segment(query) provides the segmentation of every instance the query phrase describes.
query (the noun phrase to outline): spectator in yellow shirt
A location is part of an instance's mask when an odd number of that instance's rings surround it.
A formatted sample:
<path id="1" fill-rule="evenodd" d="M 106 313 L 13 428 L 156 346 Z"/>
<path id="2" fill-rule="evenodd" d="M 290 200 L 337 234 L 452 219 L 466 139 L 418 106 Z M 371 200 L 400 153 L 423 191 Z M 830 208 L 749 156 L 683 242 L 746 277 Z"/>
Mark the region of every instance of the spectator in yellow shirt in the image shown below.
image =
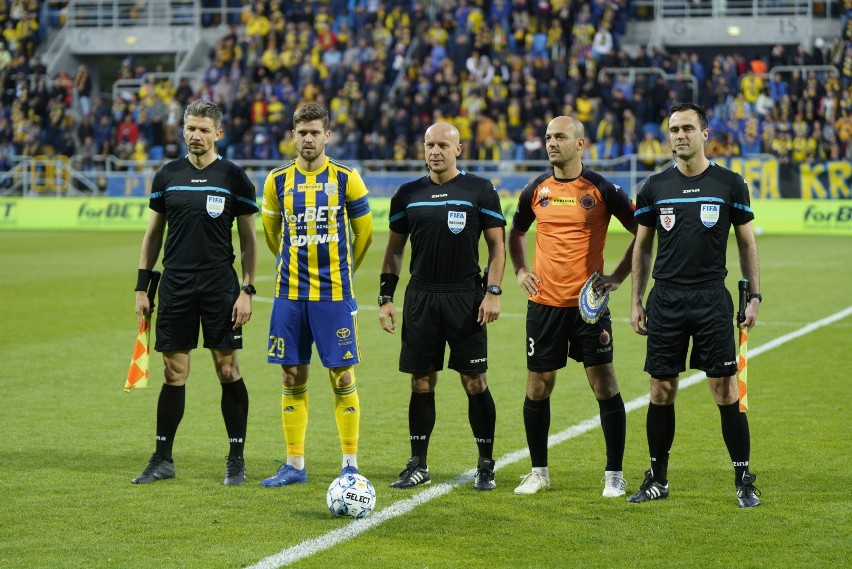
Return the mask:
<path id="1" fill-rule="evenodd" d="M 654 170 L 663 161 L 667 159 L 663 152 L 661 142 L 654 137 L 653 132 L 645 132 L 643 140 L 639 143 L 638 150 L 638 156 L 641 163 L 647 170 Z"/>
<path id="2" fill-rule="evenodd" d="M 816 159 L 817 144 L 816 140 L 808 136 L 807 127 L 803 125 L 794 127 L 794 136 L 791 143 L 791 158 L 794 163 L 811 163 Z"/>
<path id="3" fill-rule="evenodd" d="M 283 64 L 280 51 L 279 50 L 274 36 L 270 36 L 266 48 L 262 54 L 260 62 L 263 67 L 268 71 L 270 75 L 274 75 L 277 71 L 281 69 Z"/>
<path id="4" fill-rule="evenodd" d="M 740 89 L 745 100 L 747 102 L 752 105 L 756 102 L 764 87 L 764 80 L 750 69 L 748 69 L 745 75 L 741 78 L 740 85 Z"/>
<path id="5" fill-rule="evenodd" d="M 263 11 L 263 3 L 257 3 L 253 11 L 249 12 L 245 22 L 246 26 L 246 32 L 247 36 L 256 38 L 262 40 L 269 36 L 272 24 Z"/>

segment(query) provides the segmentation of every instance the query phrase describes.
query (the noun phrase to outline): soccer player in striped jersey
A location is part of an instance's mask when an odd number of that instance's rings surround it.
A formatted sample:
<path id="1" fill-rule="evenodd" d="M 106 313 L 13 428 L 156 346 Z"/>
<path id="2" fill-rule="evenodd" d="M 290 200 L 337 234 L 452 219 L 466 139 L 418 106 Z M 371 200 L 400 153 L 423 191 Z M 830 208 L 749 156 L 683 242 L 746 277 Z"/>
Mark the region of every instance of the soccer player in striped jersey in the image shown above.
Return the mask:
<path id="1" fill-rule="evenodd" d="M 288 456 L 273 475 L 260 483 L 267 488 L 306 482 L 305 443 L 308 414 L 308 375 L 314 341 L 323 366 L 327 368 L 335 402 L 335 415 L 343 457 L 341 473 L 358 473 L 357 457 L 360 417 L 360 407 L 354 368 L 360 359 L 357 322 L 357 305 L 354 297 L 353 276 L 372 242 L 372 216 L 367 197 L 368 191 L 358 171 L 328 157 L 324 150 L 330 136 L 328 109 L 313 102 L 301 107 L 293 114 L 294 138 L 298 155 L 295 159 L 269 173 L 265 181 L 262 208 L 262 217 L 266 243 L 276 258 L 277 272 L 267 354 L 268 362 L 282 365 L 282 420 Z"/>
<path id="2" fill-rule="evenodd" d="M 583 320 L 578 307 L 579 290 L 595 271 L 602 275 L 597 288 L 602 292 L 615 291 L 630 272 L 633 241 L 611 274 L 604 274 L 604 252 L 609 224 L 613 215 L 629 231 L 635 233 L 634 207 L 628 195 L 620 188 L 582 164 L 585 141 L 583 124 L 574 117 L 561 116 L 553 119 L 546 129 L 545 145 L 552 168 L 531 181 L 522 191 L 509 235 L 509 250 L 518 284 L 529 297 L 526 323 L 527 385 L 523 411 L 524 424 L 531 457 L 532 470 L 515 490 L 515 494 L 532 494 L 550 487 L 547 440 L 550 421 L 550 397 L 555 386 L 557 370 L 565 367 L 569 358 L 583 363 L 588 382 L 598 403 L 606 450 L 603 497 L 616 497 L 625 495 L 622 461 L 625 447 L 626 421 L 625 409 L 614 372 L 612 324 L 608 308 L 594 324 Z M 533 270 L 528 269 L 526 258 L 526 235 L 534 221 L 537 228 Z"/>

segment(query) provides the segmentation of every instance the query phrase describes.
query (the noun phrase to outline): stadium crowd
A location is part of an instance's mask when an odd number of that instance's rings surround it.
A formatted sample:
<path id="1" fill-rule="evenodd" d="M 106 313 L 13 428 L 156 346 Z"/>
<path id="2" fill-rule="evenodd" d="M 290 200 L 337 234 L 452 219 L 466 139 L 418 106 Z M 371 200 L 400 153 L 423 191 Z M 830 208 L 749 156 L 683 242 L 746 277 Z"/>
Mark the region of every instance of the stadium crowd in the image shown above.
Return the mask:
<path id="1" fill-rule="evenodd" d="M 585 124 L 590 159 L 608 159 L 636 153 L 649 169 L 667 159 L 664 118 L 673 102 L 695 99 L 709 110 L 711 136 L 706 153 L 712 157 L 769 153 L 791 163 L 852 157 L 852 1 L 844 0 L 840 34 L 826 42 L 819 38 L 812 46 L 756 48 L 752 54 L 680 52 L 626 48 L 621 43 L 634 12 L 629 0 L 443 0 L 431 4 L 433 12 L 416 0 L 328 0 L 324 2 L 246 1 L 238 19 L 212 47 L 200 86 L 184 78 L 176 85 L 149 70 L 125 58 L 116 79 L 142 79 L 139 91 L 120 90 L 114 98 L 97 92 L 86 65 L 49 76 L 37 53 L 40 32 L 37 0 L 0 1 L 2 44 L 0 48 L 0 169 L 5 169 L 10 155 L 72 156 L 85 171 L 109 155 L 140 162 L 177 157 L 183 152 L 180 125 L 183 109 L 195 97 L 217 100 L 226 112 L 226 137 L 218 147 L 232 160 L 277 160 L 294 155 L 291 118 L 296 106 L 309 101 L 329 106 L 333 122 L 329 154 L 341 160 L 418 160 L 424 128 L 439 120 L 457 125 L 465 148 L 462 160 L 546 159 L 541 133 L 553 115 L 574 115 Z M 778 65 L 833 65 L 840 75 L 812 70 L 768 74 Z M 660 68 L 665 72 L 631 72 L 631 68 Z"/>

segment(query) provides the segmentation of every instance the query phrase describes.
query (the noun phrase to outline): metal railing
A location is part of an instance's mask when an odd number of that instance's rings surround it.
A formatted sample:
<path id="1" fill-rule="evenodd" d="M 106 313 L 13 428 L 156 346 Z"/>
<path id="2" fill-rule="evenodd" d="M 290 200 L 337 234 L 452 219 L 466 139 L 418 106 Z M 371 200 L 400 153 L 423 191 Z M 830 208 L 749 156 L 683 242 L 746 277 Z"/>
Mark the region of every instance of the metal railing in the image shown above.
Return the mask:
<path id="1" fill-rule="evenodd" d="M 794 16 L 822 17 L 828 18 L 838 14 L 843 5 L 843 0 L 679 0 L 632 0 L 632 7 L 641 15 L 648 15 L 652 18 L 678 18 L 735 16 L 742 17 Z"/>
<path id="2" fill-rule="evenodd" d="M 98 28 L 142 26 L 146 27 L 161 26 L 182 26 L 195 25 L 200 19 L 201 10 L 199 0 L 149 0 L 145 1 L 131 0 L 71 0 L 67 7 L 66 26 L 71 29 L 76 28 Z"/>
<path id="3" fill-rule="evenodd" d="M 190 80 L 190 84 L 195 92 L 200 88 L 203 81 L 203 73 L 199 72 L 177 72 L 149 72 L 144 74 L 141 78 L 135 79 L 120 79 L 115 81 L 112 86 L 112 100 L 122 93 L 128 92 L 137 95 L 142 87 L 149 79 L 153 79 L 155 84 L 164 80 L 168 80 L 172 89 L 178 87 L 181 79 L 186 78 Z"/>
<path id="4" fill-rule="evenodd" d="M 771 78 L 776 73 L 788 73 L 797 70 L 801 72 L 802 77 L 806 77 L 810 71 L 816 72 L 821 78 L 827 73 L 833 75 L 838 78 L 840 77 L 840 72 L 834 65 L 782 65 L 773 67 L 767 72 L 767 76 Z"/>
<path id="5" fill-rule="evenodd" d="M 164 161 L 141 161 L 120 159 L 114 156 L 93 158 L 85 162 L 81 156 L 59 157 L 12 155 L 8 159 L 12 169 L 0 173 L 0 196 L 90 196 L 111 195 L 105 189 L 110 180 L 114 185 L 138 188 L 139 184 L 148 184 Z M 400 176 L 414 178 L 425 175 L 422 160 L 368 160 L 350 163 L 366 178 L 376 182 L 378 191 L 370 191 L 376 196 L 389 196 L 387 185 L 380 181 L 392 179 L 397 183 Z M 468 160 L 459 162 L 460 168 L 491 179 L 506 177 L 529 179 L 550 167 L 548 161 L 520 161 L 512 160 L 490 161 Z M 609 160 L 584 161 L 584 164 L 619 184 L 628 192 L 654 171 L 644 166 L 637 154 L 632 154 Z M 262 192 L 262 182 L 268 172 L 282 164 L 278 161 L 244 160 L 239 162 L 252 179 L 261 181 L 257 186 L 258 192 Z M 658 165 L 668 163 L 671 154 L 658 156 Z M 147 186 L 144 192 L 132 192 L 132 195 L 143 196 L 151 189 Z M 515 190 L 519 191 L 524 184 L 520 184 Z"/>
<path id="6" fill-rule="evenodd" d="M 770 68 L 765 74 L 758 74 L 765 82 L 763 87 L 767 87 L 776 73 L 785 74 L 789 74 L 793 71 L 800 71 L 802 80 L 806 80 L 810 72 L 816 72 L 819 82 L 823 84 L 827 75 L 832 75 L 836 78 L 840 78 L 840 72 L 834 65 L 781 65 Z M 742 91 L 742 84 L 747 75 L 743 74 L 739 79 L 740 91 Z"/>
<path id="7" fill-rule="evenodd" d="M 79 165 L 80 159 L 76 157 L 70 159 L 64 156 L 12 156 L 7 159 L 11 165 L 11 169 L 0 173 L 0 196 L 18 195 L 27 196 L 71 196 L 98 195 L 100 191 L 97 179 L 96 171 L 84 172 L 74 167 Z"/>

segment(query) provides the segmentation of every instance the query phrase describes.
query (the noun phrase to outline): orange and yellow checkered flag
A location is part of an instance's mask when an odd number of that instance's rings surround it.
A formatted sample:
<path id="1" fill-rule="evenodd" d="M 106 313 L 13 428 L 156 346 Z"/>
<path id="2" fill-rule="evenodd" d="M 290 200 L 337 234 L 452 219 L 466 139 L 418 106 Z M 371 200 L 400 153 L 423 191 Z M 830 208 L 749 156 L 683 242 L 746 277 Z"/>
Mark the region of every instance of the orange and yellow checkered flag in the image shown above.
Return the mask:
<path id="1" fill-rule="evenodd" d="M 738 389 L 739 401 L 739 411 L 745 413 L 748 409 L 748 377 L 747 373 L 748 367 L 748 328 L 742 324 L 745 319 L 745 312 L 748 301 L 748 280 L 744 278 L 738 282 L 739 304 L 737 318 L 737 323 L 739 334 L 739 348 L 737 360 L 737 370 L 736 377 Z"/>
<path id="2" fill-rule="evenodd" d="M 134 388 L 146 388 L 149 374 L 151 319 L 155 306 L 154 302 L 158 284 L 161 275 L 160 271 L 152 271 L 147 292 L 150 305 L 150 311 L 143 319 L 138 332 L 124 388 L 125 393 Z"/>
<path id="3" fill-rule="evenodd" d="M 739 401 L 739 408 L 740 412 L 746 412 L 748 409 L 748 393 L 747 389 L 748 385 L 747 369 L 748 347 L 748 330 L 744 327 L 739 327 L 739 350 L 737 368 L 737 378 Z"/>
<path id="4" fill-rule="evenodd" d="M 150 354 L 149 350 L 151 322 L 149 318 L 144 318 L 139 329 L 127 377 L 124 388 L 125 393 L 134 388 L 146 388 L 149 374 L 149 362 Z"/>

